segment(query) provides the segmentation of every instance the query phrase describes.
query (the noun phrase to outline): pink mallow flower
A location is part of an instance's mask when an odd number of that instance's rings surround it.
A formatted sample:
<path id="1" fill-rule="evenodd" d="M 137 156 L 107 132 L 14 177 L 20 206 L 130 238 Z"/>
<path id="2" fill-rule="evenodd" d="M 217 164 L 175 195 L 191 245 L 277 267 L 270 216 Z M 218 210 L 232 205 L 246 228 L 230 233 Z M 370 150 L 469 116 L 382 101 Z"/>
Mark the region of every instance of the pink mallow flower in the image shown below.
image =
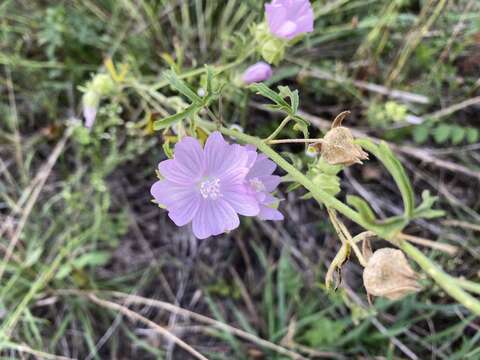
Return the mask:
<path id="1" fill-rule="evenodd" d="M 198 141 L 191 137 L 184 137 L 175 147 L 174 158 L 163 161 L 158 165 L 159 173 L 165 178 L 154 183 L 150 192 L 158 204 L 164 206 L 168 211 L 168 215 L 177 226 L 183 226 L 191 222 L 194 235 L 200 239 L 230 231 L 240 226 L 238 214 L 246 216 L 257 216 L 260 212 L 260 206 L 255 195 L 246 184 L 246 177 L 256 159 L 256 153 L 236 144 L 228 144 L 219 132 L 214 132 L 209 136 L 203 149 Z"/>
<path id="2" fill-rule="evenodd" d="M 254 163 L 246 177 L 246 183 L 250 190 L 255 196 L 260 206 L 260 210 L 258 217 L 263 220 L 275 220 L 279 221 L 284 219 L 283 215 L 276 209 L 276 205 L 279 203 L 279 199 L 275 198 L 271 193 L 275 191 L 281 180 L 280 176 L 272 175 L 276 168 L 276 164 L 263 154 L 258 154 Z M 256 152 L 254 147 L 249 146 L 245 147 L 250 151 Z"/>
<path id="3" fill-rule="evenodd" d="M 265 5 L 266 15 L 267 20 L 271 33 L 280 38 L 286 39 L 290 40 L 299 35 L 313 31 L 314 16 L 312 8 L 309 0 L 274 0 L 270 3 Z"/>
<path id="4" fill-rule="evenodd" d="M 245 84 L 249 84 L 264 81 L 268 79 L 272 76 L 272 69 L 270 65 L 264 62 L 259 62 L 253 65 L 252 65 L 246 69 L 242 76 L 242 79 Z"/>

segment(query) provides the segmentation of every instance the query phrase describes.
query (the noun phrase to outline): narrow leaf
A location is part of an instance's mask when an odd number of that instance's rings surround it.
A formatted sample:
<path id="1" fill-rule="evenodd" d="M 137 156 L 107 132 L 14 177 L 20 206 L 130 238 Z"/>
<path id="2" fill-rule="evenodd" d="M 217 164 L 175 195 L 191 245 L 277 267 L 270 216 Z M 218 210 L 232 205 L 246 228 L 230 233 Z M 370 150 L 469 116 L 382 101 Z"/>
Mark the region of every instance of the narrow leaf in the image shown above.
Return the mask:
<path id="1" fill-rule="evenodd" d="M 166 71 L 164 74 L 165 79 L 169 82 L 172 87 L 173 87 L 179 92 L 188 98 L 193 102 L 200 103 L 202 102 L 202 99 L 196 94 L 194 90 L 192 90 L 186 82 L 178 78 L 177 74 L 176 74 L 172 71 Z"/>
<path id="2" fill-rule="evenodd" d="M 158 131 L 169 127 L 182 120 L 190 116 L 195 113 L 198 109 L 197 105 L 192 105 L 182 111 L 172 115 L 159 120 L 156 120 L 153 125 L 154 130 Z"/>

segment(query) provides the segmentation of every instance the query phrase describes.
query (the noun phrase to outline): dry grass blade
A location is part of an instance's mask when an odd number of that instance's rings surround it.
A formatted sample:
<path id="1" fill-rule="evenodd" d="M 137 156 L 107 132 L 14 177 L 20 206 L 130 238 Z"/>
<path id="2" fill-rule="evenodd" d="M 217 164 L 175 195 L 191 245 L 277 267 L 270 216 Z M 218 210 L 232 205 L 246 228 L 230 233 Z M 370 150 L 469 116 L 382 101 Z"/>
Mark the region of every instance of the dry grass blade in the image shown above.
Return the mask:
<path id="1" fill-rule="evenodd" d="M 274 351 L 280 354 L 288 356 L 293 359 L 297 360 L 301 359 L 305 359 L 303 356 L 293 351 L 265 340 L 254 335 L 229 325 L 200 314 L 193 312 L 163 301 L 146 298 L 140 296 L 127 294 L 119 292 L 107 292 L 112 295 L 124 299 L 126 304 L 140 304 L 162 309 L 166 311 L 172 312 L 184 317 L 191 318 L 195 320 L 209 325 L 256 344 L 267 349 Z"/>
<path id="2" fill-rule="evenodd" d="M 33 357 L 37 359 L 54 360 L 74 360 L 73 358 L 51 354 L 41 351 L 36 350 L 26 345 L 22 344 L 17 344 L 9 342 L 8 342 L 0 344 L 2 349 L 9 348 L 21 353 L 24 353 L 32 355 Z"/>
<path id="3" fill-rule="evenodd" d="M 38 174 L 32 182 L 33 183 L 38 183 L 31 195 L 22 213 L 22 215 L 18 225 L 5 253 L 4 259 L 0 268 L 0 279 L 2 278 L 8 262 L 13 254 L 13 251 L 22 233 L 23 229 L 38 198 L 55 164 L 62 152 L 66 144 L 68 139 L 72 133 L 72 129 L 68 129 L 63 137 L 57 144 L 49 157 Z M 0 230 L 0 234 L 3 233 L 3 226 Z"/>
<path id="4" fill-rule="evenodd" d="M 189 353 L 193 356 L 198 359 L 205 360 L 209 360 L 182 340 L 164 328 L 160 326 L 154 322 L 123 306 L 117 303 L 106 300 L 100 299 L 95 295 L 90 293 L 88 296 L 89 299 L 95 303 L 103 307 L 120 312 L 121 313 L 132 320 L 138 321 L 143 323 L 151 328 L 166 338 L 172 341 L 180 347 Z"/>
<path id="5" fill-rule="evenodd" d="M 399 238 L 402 239 L 409 241 L 409 242 L 428 247 L 444 252 L 452 256 L 453 256 L 458 252 L 458 248 L 455 246 L 447 244 L 441 243 L 436 242 L 431 240 L 415 236 L 404 234 L 403 233 L 398 235 Z"/>

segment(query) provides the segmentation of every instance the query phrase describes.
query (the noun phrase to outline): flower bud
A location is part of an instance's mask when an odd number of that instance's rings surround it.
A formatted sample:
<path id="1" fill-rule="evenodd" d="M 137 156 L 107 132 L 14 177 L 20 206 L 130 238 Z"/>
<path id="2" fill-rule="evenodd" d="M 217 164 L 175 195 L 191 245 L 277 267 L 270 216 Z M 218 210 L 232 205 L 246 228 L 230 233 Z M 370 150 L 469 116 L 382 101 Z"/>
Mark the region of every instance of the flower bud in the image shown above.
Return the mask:
<path id="1" fill-rule="evenodd" d="M 83 114 L 85 121 L 85 127 L 90 128 L 92 127 L 95 121 L 99 102 L 100 102 L 100 97 L 96 92 L 92 91 L 88 91 L 82 96 L 83 110 Z"/>
<path id="2" fill-rule="evenodd" d="M 271 64 L 278 64 L 284 58 L 285 54 L 285 42 L 279 39 L 274 39 L 272 38 L 262 44 L 260 52 L 264 60 Z"/>
<path id="3" fill-rule="evenodd" d="M 92 80 L 90 89 L 95 92 L 102 96 L 110 94 L 114 90 L 115 86 L 115 84 L 111 77 L 107 74 L 97 74 Z"/>
<path id="4" fill-rule="evenodd" d="M 333 122 L 331 130 L 329 130 L 323 139 L 321 145 L 322 158 L 328 163 L 332 165 L 343 165 L 348 166 L 357 163 L 362 164 L 362 160 L 368 159 L 368 154 L 362 150 L 360 146 L 354 143 L 354 138 L 351 132 L 348 128 L 341 126 L 342 119 L 350 112 L 341 112 Z"/>
<path id="5" fill-rule="evenodd" d="M 271 33 L 280 38 L 290 40 L 302 34 L 313 31 L 314 15 L 312 7 L 309 0 L 273 0 L 272 2 L 265 5 L 265 13 Z"/>
<path id="6" fill-rule="evenodd" d="M 242 76 L 242 80 L 245 84 L 249 84 L 257 82 L 261 82 L 269 79 L 272 75 L 272 68 L 267 63 L 263 62 L 259 62 L 251 66 L 246 69 Z"/>
<path id="7" fill-rule="evenodd" d="M 412 269 L 402 251 L 391 248 L 383 248 L 374 252 L 368 261 L 363 273 L 363 282 L 368 294 L 387 298 L 391 300 L 397 300 L 411 293 L 420 291 L 421 287 L 417 281 L 418 275 Z"/>

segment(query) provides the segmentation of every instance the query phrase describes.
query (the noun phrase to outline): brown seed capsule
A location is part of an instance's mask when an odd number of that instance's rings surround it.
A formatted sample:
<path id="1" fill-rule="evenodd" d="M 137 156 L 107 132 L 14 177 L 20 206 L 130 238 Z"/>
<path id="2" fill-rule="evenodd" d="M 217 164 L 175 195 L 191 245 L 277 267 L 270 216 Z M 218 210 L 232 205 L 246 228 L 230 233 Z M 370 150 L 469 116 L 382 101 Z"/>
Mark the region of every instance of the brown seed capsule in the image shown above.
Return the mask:
<path id="1" fill-rule="evenodd" d="M 402 251 L 391 248 L 384 248 L 375 251 L 368 261 L 363 273 L 363 281 L 368 294 L 376 296 L 386 297 L 391 300 L 397 300 L 411 293 L 422 290 L 418 282 L 417 283 L 418 275 L 412 269 Z"/>
<path id="2" fill-rule="evenodd" d="M 364 160 L 368 159 L 368 154 L 362 150 L 360 146 L 354 143 L 354 138 L 351 132 L 348 128 L 341 126 L 343 119 L 351 112 L 345 111 L 337 116 L 333 122 L 331 130 L 328 131 L 321 143 L 321 153 L 323 158 L 331 165 L 344 165 L 348 166 L 357 163 L 361 164 L 363 159 Z"/>

